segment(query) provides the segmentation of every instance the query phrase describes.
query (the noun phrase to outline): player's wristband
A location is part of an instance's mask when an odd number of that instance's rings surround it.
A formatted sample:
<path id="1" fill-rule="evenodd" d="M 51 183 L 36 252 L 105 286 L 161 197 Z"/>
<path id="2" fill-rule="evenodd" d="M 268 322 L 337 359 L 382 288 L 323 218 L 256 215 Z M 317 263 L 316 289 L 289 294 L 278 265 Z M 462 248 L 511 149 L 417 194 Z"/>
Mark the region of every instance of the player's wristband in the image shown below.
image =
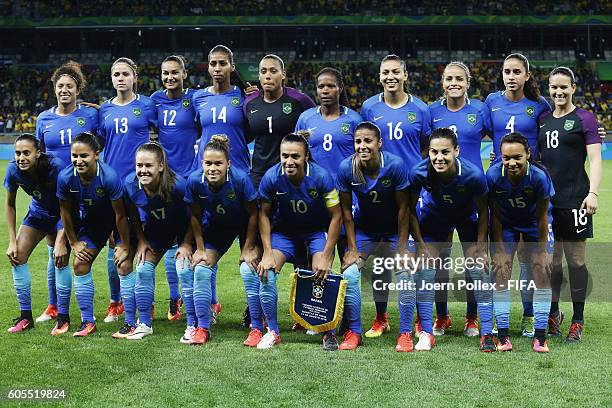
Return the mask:
<path id="1" fill-rule="evenodd" d="M 592 191 L 589 191 L 589 194 L 594 194 L 597 198 L 598 196 L 598 194 Z"/>

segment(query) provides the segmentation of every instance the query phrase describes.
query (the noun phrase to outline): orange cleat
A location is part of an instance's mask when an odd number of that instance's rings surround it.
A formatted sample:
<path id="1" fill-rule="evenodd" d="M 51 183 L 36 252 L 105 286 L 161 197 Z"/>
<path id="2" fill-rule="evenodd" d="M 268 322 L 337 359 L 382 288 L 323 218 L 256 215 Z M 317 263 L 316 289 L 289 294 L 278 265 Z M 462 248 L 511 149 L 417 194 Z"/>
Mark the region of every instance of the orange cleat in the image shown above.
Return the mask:
<path id="1" fill-rule="evenodd" d="M 548 344 L 546 339 L 542 340 L 538 339 L 539 338 L 534 338 L 533 343 L 533 350 L 534 352 L 543 353 L 548 353 L 549 351 Z"/>
<path id="2" fill-rule="evenodd" d="M 70 325 L 69 321 L 64 318 L 60 317 L 59 317 L 54 327 L 51 332 L 51 335 L 55 335 L 53 336 L 64 334 L 69 331 Z"/>
<path id="3" fill-rule="evenodd" d="M 388 332 L 390 330 L 390 326 L 388 320 L 388 313 L 383 313 L 385 314 L 377 315 L 373 322 L 372 326 L 364 335 L 369 338 L 373 338 L 380 337 L 384 332 Z"/>
<path id="4" fill-rule="evenodd" d="M 422 332 L 423 332 L 420 316 L 417 313 L 415 320 L 415 337 L 419 338 Z"/>
<path id="5" fill-rule="evenodd" d="M 37 317 L 35 321 L 38 323 L 48 321 L 57 318 L 58 314 L 58 310 L 56 306 L 57 305 L 49 304 L 47 307 L 39 317 Z"/>
<path id="6" fill-rule="evenodd" d="M 452 321 L 450 315 L 446 315 L 442 317 L 437 316 L 433 325 L 433 332 L 434 336 L 439 336 L 444 335 L 445 331 L 452 327 Z"/>
<path id="7" fill-rule="evenodd" d="M 480 341 L 480 351 L 483 352 L 494 352 L 496 351 L 496 347 L 494 339 L 495 338 L 491 335 L 482 335 Z"/>
<path id="8" fill-rule="evenodd" d="M 350 330 L 347 330 L 344 335 L 344 339 L 339 346 L 339 350 L 355 350 L 358 346 L 362 344 L 362 338 L 360 334 L 355 333 Z"/>
<path id="9" fill-rule="evenodd" d="M 478 320 L 477 316 L 467 316 L 465 319 L 464 328 L 463 332 L 465 336 L 470 337 L 475 337 L 479 335 L 479 329 Z"/>
<path id="10" fill-rule="evenodd" d="M 8 330 L 9 333 L 19 333 L 33 328 L 34 326 L 33 322 L 29 319 L 27 318 L 20 317 L 13 319 L 14 323 L 14 326 L 10 327 Z"/>
<path id="11" fill-rule="evenodd" d="M 507 352 L 512 351 L 513 348 L 509 336 L 505 336 L 505 337 L 499 339 L 497 345 L 497 351 L 502 352 Z"/>
<path id="12" fill-rule="evenodd" d="M 249 334 L 247 338 L 243 343 L 243 345 L 250 347 L 256 347 L 257 345 L 261 340 L 263 336 L 263 334 L 261 330 L 257 329 L 252 329 Z"/>
<path id="13" fill-rule="evenodd" d="M 195 331 L 191 340 L 190 344 L 195 345 L 202 345 L 206 343 L 210 340 L 210 333 L 208 329 L 198 327 Z"/>
<path id="14" fill-rule="evenodd" d="M 407 332 L 401 334 L 398 338 L 397 343 L 395 350 L 397 352 L 412 352 L 413 350 L 413 343 L 411 333 Z"/>
<path id="15" fill-rule="evenodd" d="M 79 328 L 73 334 L 74 337 L 84 337 L 92 334 L 96 332 L 97 330 L 95 323 L 91 322 L 82 322 Z"/>
<path id="16" fill-rule="evenodd" d="M 123 303 L 121 302 L 111 302 L 108 307 L 106 311 L 106 314 L 104 320 L 105 323 L 109 323 L 117 321 L 120 315 L 123 314 L 124 310 Z"/>

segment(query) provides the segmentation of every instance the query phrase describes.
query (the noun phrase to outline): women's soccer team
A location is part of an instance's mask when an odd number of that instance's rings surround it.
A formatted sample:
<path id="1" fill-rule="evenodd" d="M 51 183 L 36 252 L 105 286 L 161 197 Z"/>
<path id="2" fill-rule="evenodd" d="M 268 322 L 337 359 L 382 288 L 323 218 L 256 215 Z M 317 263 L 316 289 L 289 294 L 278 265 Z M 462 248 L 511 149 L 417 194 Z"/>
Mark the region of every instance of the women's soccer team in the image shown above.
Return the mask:
<path id="1" fill-rule="evenodd" d="M 219 44 L 208 53 L 208 70 L 213 84 L 203 89 L 186 89 L 187 65 L 182 56 L 170 55 L 161 63 L 161 88 L 149 97 L 137 93 L 138 69 L 133 60 L 123 57 L 112 63 L 110 74 L 115 95 L 100 106 L 76 103 L 87 84 L 79 64 L 71 61 L 57 68 L 51 78 L 58 104 L 38 116 L 36 134 L 18 135 L 5 178 L 9 257 L 20 315 L 7 331 L 18 334 L 34 327 L 34 323 L 56 319 L 51 335 L 63 335 L 71 329 L 70 303 L 73 290 L 81 315 L 72 336 L 83 337 L 96 333 L 92 264 L 108 242 L 109 305 L 104 322 L 125 319 L 112 338 L 138 340 L 153 334 L 155 270 L 163 256 L 170 293 L 169 320 L 180 320 L 183 305 L 187 324 L 180 343 L 202 345 L 210 341 L 210 328 L 222 311 L 216 292 L 218 263 L 238 238 L 240 250 L 238 271 L 244 283 L 247 308 L 244 316 L 251 330 L 242 344 L 266 350 L 280 344 L 277 277 L 286 262 L 309 267 L 319 280 L 331 273 L 336 249 L 347 284 L 341 342 L 333 329 L 322 334 L 323 350 L 355 350 L 366 338 L 376 338 L 389 331 L 388 290 L 374 290 L 376 314 L 370 329 L 363 334 L 361 276 L 370 255 L 449 258 L 455 229 L 465 256 L 487 260 L 485 266 L 467 268 L 465 279 L 477 283 L 496 283 L 493 291 L 480 284 L 468 291 L 463 334 L 479 338 L 481 352 L 512 351 L 510 336 L 510 282 L 514 253 L 520 262 L 520 278 L 536 285 L 521 291 L 523 307 L 521 335 L 533 338 L 533 352 L 549 352 L 547 336 L 560 336 L 564 315 L 559 309 L 563 254 L 568 264 L 573 311 L 567 342 L 581 341 L 588 276 L 585 241 L 593 236 L 592 216 L 597 210 L 602 169 L 600 132 L 595 115 L 572 104 L 577 80 L 568 67 L 556 67 L 548 76 L 552 108 L 540 94 L 526 57 L 517 53 L 506 56 L 501 72 L 505 89 L 490 94 L 484 102 L 467 97 L 472 78 L 467 64 L 451 61 L 441 74 L 441 97 L 429 106 L 409 91 L 407 65 L 398 55 L 388 55 L 381 61 L 379 75 L 383 91 L 364 101 L 360 114 L 349 107 L 342 72 L 326 66 L 315 77 L 318 106 L 306 95 L 283 84 L 286 74 L 283 59 L 269 53 L 259 63 L 260 89 L 240 79 L 231 49 Z M 396 352 L 429 351 L 452 324 L 445 290 L 434 291 L 431 284 L 449 281 L 449 270 L 424 263 L 417 270 L 387 269 L 375 279 L 412 283 L 398 292 L 399 325 Z M 48 305 L 40 316 L 33 319 L 29 257 L 44 237 L 48 247 Z M 17 231 L 16 202 L 19 187 L 31 197 L 30 208 Z M 492 163 L 485 173 L 479 149 L 484 135 L 493 138 Z M 251 158 L 247 144 L 253 141 L 255 147 Z M 588 156 L 590 168 L 588 176 L 583 167 Z"/>

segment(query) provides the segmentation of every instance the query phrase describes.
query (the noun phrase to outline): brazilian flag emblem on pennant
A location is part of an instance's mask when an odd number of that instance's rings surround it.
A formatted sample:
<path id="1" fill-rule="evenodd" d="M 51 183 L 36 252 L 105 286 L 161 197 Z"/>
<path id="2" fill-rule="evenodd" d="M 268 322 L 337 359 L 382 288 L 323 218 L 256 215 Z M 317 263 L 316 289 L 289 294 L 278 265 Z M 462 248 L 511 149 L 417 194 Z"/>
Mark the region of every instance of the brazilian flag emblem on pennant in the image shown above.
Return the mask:
<path id="1" fill-rule="evenodd" d="M 534 117 L 535 109 L 533 106 L 527 106 L 526 109 L 526 114 L 531 117 Z"/>
<path id="2" fill-rule="evenodd" d="M 188 99 L 183 99 L 182 102 L 182 106 L 184 109 L 188 109 L 191 105 L 191 101 Z"/>
<path id="3" fill-rule="evenodd" d="M 76 123 L 80 126 L 82 127 L 85 126 L 86 122 L 86 119 L 82 117 L 78 117 L 76 120 Z"/>
<path id="4" fill-rule="evenodd" d="M 342 123 L 340 127 L 342 133 L 344 134 L 348 134 L 350 130 L 350 124 L 346 123 Z"/>
<path id="5" fill-rule="evenodd" d="M 389 187 L 391 184 L 391 179 L 387 177 L 384 177 L 380 179 L 381 183 L 384 187 Z"/>
<path id="6" fill-rule="evenodd" d="M 240 99 L 237 97 L 233 97 L 231 101 L 232 106 L 238 106 L 240 103 Z"/>
<path id="7" fill-rule="evenodd" d="M 341 275 L 333 274 L 329 274 L 324 281 L 316 280 L 312 271 L 301 269 L 297 269 L 291 274 L 290 305 L 290 313 L 295 320 L 297 322 L 307 329 L 320 333 L 336 328 L 342 319 L 347 282 Z"/>
<path id="8" fill-rule="evenodd" d="M 140 117 L 141 115 L 141 109 L 139 108 L 133 108 L 133 113 L 135 117 Z"/>
<path id="9" fill-rule="evenodd" d="M 573 129 L 575 121 L 573 120 L 566 120 L 564 124 L 564 130 L 569 131 Z"/>
<path id="10" fill-rule="evenodd" d="M 414 123 L 416 121 L 417 117 L 415 112 L 410 111 L 407 115 L 407 118 L 410 123 Z"/>
<path id="11" fill-rule="evenodd" d="M 475 125 L 477 121 L 477 117 L 476 114 L 468 114 L 467 116 L 467 120 L 470 125 Z"/>
<path id="12" fill-rule="evenodd" d="M 308 193 L 312 198 L 316 198 L 318 195 L 318 193 L 316 189 L 309 189 Z"/>
<path id="13" fill-rule="evenodd" d="M 283 113 L 287 114 L 287 115 L 291 113 L 292 111 L 292 104 L 290 103 L 283 103 L 282 108 Z"/>
<path id="14" fill-rule="evenodd" d="M 226 194 L 227 199 L 232 200 L 234 200 L 236 198 L 236 194 L 233 190 L 229 190 Z"/>

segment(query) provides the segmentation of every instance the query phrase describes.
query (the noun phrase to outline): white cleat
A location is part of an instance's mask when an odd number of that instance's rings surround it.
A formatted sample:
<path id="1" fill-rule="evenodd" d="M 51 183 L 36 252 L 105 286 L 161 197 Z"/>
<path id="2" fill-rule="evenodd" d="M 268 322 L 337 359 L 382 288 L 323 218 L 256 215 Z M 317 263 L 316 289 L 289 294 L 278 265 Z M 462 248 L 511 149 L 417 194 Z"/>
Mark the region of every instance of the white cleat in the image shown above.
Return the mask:
<path id="1" fill-rule="evenodd" d="M 270 349 L 277 345 L 281 342 L 281 337 L 274 332 L 275 331 L 269 330 L 262 338 L 258 344 L 257 345 L 257 349 Z"/>
<path id="2" fill-rule="evenodd" d="M 430 351 L 433 347 L 435 343 L 435 342 L 434 338 L 432 334 L 426 332 L 422 332 L 419 338 L 418 342 L 414 348 L 417 351 Z"/>
<path id="3" fill-rule="evenodd" d="M 140 340 L 149 335 L 153 334 L 153 331 L 152 327 L 150 327 L 143 323 L 139 323 L 136 327 L 133 333 L 129 334 L 127 337 L 128 340 Z"/>
<path id="4" fill-rule="evenodd" d="M 191 344 L 191 341 L 193 336 L 195 332 L 195 327 L 193 326 L 187 326 L 183 335 L 180 339 L 180 343 L 183 344 Z"/>

